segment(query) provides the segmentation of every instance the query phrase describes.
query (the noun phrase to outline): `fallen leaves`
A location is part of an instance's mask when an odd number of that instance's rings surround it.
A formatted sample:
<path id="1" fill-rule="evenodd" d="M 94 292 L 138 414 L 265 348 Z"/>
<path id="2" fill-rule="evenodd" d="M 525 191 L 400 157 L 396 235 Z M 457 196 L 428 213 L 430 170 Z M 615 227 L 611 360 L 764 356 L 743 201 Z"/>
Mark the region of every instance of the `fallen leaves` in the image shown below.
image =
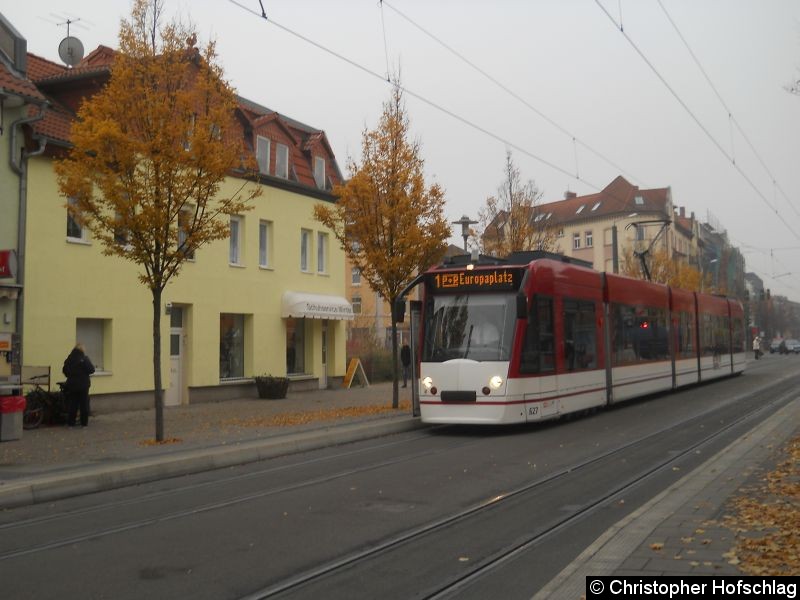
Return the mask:
<path id="1" fill-rule="evenodd" d="M 141 446 L 156 446 L 172 444 L 182 443 L 182 439 L 172 437 L 174 438 L 169 438 L 159 441 L 152 439 L 144 440 L 137 443 Z"/>
<path id="2" fill-rule="evenodd" d="M 790 441 L 786 448 L 787 457 L 762 478 L 760 486 L 750 495 L 737 497 L 733 502 L 734 514 L 726 516 L 723 524 L 737 532 L 737 543 L 731 551 L 723 555 L 731 565 L 737 565 L 740 570 L 750 575 L 800 575 L 800 436 Z"/>
<path id="3" fill-rule="evenodd" d="M 377 405 L 355 406 L 332 409 L 324 409 L 312 411 L 290 412 L 268 417 L 253 417 L 232 419 L 224 423 L 229 425 L 248 427 L 285 427 L 308 424 L 314 422 L 339 420 L 343 419 L 370 416 L 375 416 L 391 412 L 401 413 L 410 411 L 410 402 L 406 401 L 400 403 L 399 409 L 395 409 L 388 405 Z"/>

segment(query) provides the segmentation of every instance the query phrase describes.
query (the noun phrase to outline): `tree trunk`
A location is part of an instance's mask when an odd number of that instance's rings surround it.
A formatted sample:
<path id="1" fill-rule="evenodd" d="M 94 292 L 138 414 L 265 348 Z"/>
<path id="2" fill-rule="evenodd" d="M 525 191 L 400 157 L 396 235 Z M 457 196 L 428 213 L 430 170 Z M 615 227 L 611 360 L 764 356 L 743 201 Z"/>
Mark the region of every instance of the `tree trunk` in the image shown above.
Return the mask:
<path id="1" fill-rule="evenodd" d="M 151 289 L 153 298 L 153 369 L 155 418 L 155 438 L 158 443 L 164 440 L 163 405 L 163 396 L 161 366 L 161 333 L 160 329 L 161 311 L 161 298 L 162 290 L 158 289 Z"/>
<path id="2" fill-rule="evenodd" d="M 392 399 L 392 408 L 395 409 L 399 408 L 399 390 L 398 351 L 397 329 L 397 325 L 393 316 L 392 321 L 392 364 L 393 376 Z M 389 302 L 391 307 L 395 307 L 396 298 L 391 298 Z M 392 315 L 394 315 L 394 310 L 392 310 Z"/>

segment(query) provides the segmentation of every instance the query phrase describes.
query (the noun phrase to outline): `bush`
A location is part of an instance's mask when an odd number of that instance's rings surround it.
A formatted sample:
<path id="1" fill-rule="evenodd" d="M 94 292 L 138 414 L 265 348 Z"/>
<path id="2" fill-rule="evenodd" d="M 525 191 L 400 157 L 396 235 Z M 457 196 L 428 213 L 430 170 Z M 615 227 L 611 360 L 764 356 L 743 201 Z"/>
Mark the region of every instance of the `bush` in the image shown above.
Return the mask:
<path id="1" fill-rule="evenodd" d="M 263 375 L 254 377 L 259 398 L 266 399 L 281 399 L 286 397 L 288 389 L 289 381 L 288 377 L 276 377 L 269 375 Z"/>

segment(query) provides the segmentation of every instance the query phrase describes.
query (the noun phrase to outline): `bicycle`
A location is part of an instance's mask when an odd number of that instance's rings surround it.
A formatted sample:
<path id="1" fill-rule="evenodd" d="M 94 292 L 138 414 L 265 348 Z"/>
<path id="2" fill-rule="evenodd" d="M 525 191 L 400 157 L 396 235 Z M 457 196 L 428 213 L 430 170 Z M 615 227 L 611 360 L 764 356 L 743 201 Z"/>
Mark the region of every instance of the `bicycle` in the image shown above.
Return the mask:
<path id="1" fill-rule="evenodd" d="M 55 392 L 46 390 L 34 379 L 49 377 L 45 375 L 32 377 L 31 382 L 34 388 L 25 395 L 26 403 L 23 415 L 23 429 L 27 430 L 36 429 L 44 422 L 67 422 L 68 411 L 64 389 L 64 382 L 58 382 L 59 391 Z"/>

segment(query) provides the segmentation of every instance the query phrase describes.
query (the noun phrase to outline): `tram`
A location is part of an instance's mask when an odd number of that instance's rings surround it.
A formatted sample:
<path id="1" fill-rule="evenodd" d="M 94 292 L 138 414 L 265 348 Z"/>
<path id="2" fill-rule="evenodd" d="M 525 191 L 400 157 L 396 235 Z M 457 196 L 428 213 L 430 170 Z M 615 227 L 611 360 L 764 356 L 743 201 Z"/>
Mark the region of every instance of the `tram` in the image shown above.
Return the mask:
<path id="1" fill-rule="evenodd" d="M 500 260 L 488 256 L 467 263 L 468 256 L 457 257 L 422 274 L 416 282 L 423 286 L 421 322 L 417 349 L 421 419 L 428 423 L 503 424 L 539 421 L 744 372 L 746 360 L 744 311 L 740 302 L 721 296 L 702 294 L 594 270 L 589 263 L 549 253 L 521 252 Z"/>

